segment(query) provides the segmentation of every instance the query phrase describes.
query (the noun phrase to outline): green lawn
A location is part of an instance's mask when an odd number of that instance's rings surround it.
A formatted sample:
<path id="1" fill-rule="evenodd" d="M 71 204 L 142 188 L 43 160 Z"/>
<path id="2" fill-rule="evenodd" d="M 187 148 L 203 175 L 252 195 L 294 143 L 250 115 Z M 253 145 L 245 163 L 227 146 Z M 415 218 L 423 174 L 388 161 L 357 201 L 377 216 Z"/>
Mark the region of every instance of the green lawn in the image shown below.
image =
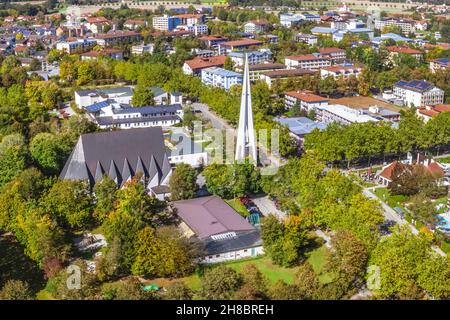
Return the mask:
<path id="1" fill-rule="evenodd" d="M 324 284 L 330 283 L 333 279 L 333 278 L 332 274 L 328 273 L 324 273 L 323 270 L 325 263 L 326 254 L 328 250 L 326 246 L 323 246 L 319 248 L 314 250 L 310 253 L 307 261 L 310 263 L 314 271 L 318 276 L 321 283 Z"/>
<path id="2" fill-rule="evenodd" d="M 391 196 L 390 194 L 390 190 L 386 188 L 382 187 L 374 189 L 374 194 L 381 200 L 387 203 L 390 207 L 394 208 L 395 207 L 399 207 L 405 210 L 404 203 L 408 201 L 410 197 L 402 195 L 397 195 Z"/>
<path id="3" fill-rule="evenodd" d="M 440 158 L 438 158 L 436 160 L 441 163 L 450 163 L 450 156 L 446 157 Z"/>
<path id="4" fill-rule="evenodd" d="M 233 198 L 235 199 L 227 200 L 226 201 L 234 210 L 238 212 L 241 216 L 246 217 L 250 214 L 249 213 L 245 206 L 240 202 L 238 198 Z"/>

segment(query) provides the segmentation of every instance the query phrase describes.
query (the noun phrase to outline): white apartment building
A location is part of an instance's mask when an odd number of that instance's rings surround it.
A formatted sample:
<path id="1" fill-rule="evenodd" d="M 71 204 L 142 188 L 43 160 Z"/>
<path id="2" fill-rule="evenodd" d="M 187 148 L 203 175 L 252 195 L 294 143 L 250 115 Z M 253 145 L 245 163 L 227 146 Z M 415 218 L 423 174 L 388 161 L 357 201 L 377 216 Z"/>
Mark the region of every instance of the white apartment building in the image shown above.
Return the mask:
<path id="1" fill-rule="evenodd" d="M 443 104 L 444 100 L 444 91 L 432 84 L 424 80 L 419 80 L 405 81 L 401 80 L 394 85 L 393 89 L 393 93 L 395 97 L 403 101 L 404 105 L 411 107 L 430 106 L 434 105 Z"/>
<path id="2" fill-rule="evenodd" d="M 308 34 L 302 34 L 300 33 L 296 35 L 295 40 L 298 42 L 305 43 L 309 45 L 309 46 L 313 46 L 317 44 L 318 40 L 318 37 L 314 35 Z"/>
<path id="3" fill-rule="evenodd" d="M 331 66 L 331 60 L 317 55 L 311 54 L 306 55 L 294 56 L 287 56 L 285 59 L 285 64 L 288 69 L 303 68 L 301 69 L 316 70 Z"/>
<path id="4" fill-rule="evenodd" d="M 354 76 L 357 77 L 361 73 L 362 69 L 361 67 L 353 66 L 355 65 L 345 66 L 337 65 L 335 66 L 328 67 L 321 69 L 320 70 L 320 74 L 322 79 L 324 79 L 328 77 L 328 76 L 332 76 L 335 79 L 342 77 L 346 79 L 350 77 L 350 76 Z"/>
<path id="5" fill-rule="evenodd" d="M 81 53 L 89 51 L 94 47 L 95 47 L 97 43 L 95 40 L 87 39 L 78 39 L 77 41 L 63 42 L 58 42 L 56 45 L 56 49 L 60 51 L 63 51 L 69 54 L 77 53 Z"/>
<path id="6" fill-rule="evenodd" d="M 363 110 L 353 109 L 343 105 L 335 105 L 328 105 L 320 106 L 316 108 L 316 119 L 322 122 L 327 123 L 331 123 L 335 122 L 340 123 L 345 125 L 353 123 L 362 123 L 372 121 L 376 122 L 380 120 L 364 113 Z"/>
<path id="7" fill-rule="evenodd" d="M 392 19 L 387 19 L 375 20 L 375 21 L 374 25 L 375 29 L 380 30 L 385 27 L 388 26 L 393 26 L 391 25 L 399 26 L 404 34 L 407 34 L 411 32 L 415 33 L 415 21 L 411 20 L 400 19 L 396 19 L 390 18 Z"/>
<path id="8" fill-rule="evenodd" d="M 329 100 L 325 98 L 311 93 L 306 91 L 291 91 L 285 93 L 285 108 L 289 109 L 298 104 L 301 109 L 308 111 L 314 110 L 319 107 L 328 105 Z"/>
<path id="9" fill-rule="evenodd" d="M 181 20 L 180 18 L 167 15 L 162 15 L 164 16 L 156 16 L 152 18 L 152 24 L 154 28 L 155 29 L 161 31 L 170 31 L 174 30 L 177 26 L 181 24 Z"/>
<path id="10" fill-rule="evenodd" d="M 208 32 L 208 26 L 205 24 L 193 24 L 189 25 L 178 25 L 175 30 L 182 30 L 191 32 L 192 34 L 196 36 L 209 33 Z"/>
<path id="11" fill-rule="evenodd" d="M 201 73 L 202 83 L 208 85 L 216 87 L 222 88 L 228 91 L 234 85 L 238 84 L 242 84 L 243 80 L 243 76 L 242 74 L 217 67 L 202 69 Z"/>
<path id="12" fill-rule="evenodd" d="M 152 54 L 154 51 L 154 44 L 143 44 L 141 45 L 133 45 L 131 48 L 131 54 L 136 55 L 141 55 L 145 53 L 147 53 Z"/>
<path id="13" fill-rule="evenodd" d="M 263 33 L 269 23 L 268 21 L 264 19 L 259 19 L 261 20 L 256 20 L 250 21 L 244 25 L 244 31 L 247 33 L 256 34 Z"/>

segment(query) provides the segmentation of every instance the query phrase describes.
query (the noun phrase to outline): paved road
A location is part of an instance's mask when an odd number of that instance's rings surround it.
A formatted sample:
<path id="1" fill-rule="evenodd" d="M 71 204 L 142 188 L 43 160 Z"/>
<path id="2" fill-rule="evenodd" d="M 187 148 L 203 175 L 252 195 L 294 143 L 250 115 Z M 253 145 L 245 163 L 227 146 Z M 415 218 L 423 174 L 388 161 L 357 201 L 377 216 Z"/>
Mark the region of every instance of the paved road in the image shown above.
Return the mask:
<path id="1" fill-rule="evenodd" d="M 400 225 L 405 225 L 405 224 L 409 226 L 412 232 L 412 233 L 417 235 L 420 232 L 413 225 L 406 220 L 402 218 L 399 214 L 383 201 L 381 200 L 374 194 L 372 192 L 375 187 L 372 187 L 368 188 L 364 188 L 363 190 L 363 194 L 370 199 L 375 199 L 379 201 L 381 203 L 385 219 L 388 220 L 394 221 Z M 445 257 L 446 255 L 439 247 L 435 246 L 431 246 L 431 249 L 440 255 Z"/>
<path id="2" fill-rule="evenodd" d="M 256 205 L 264 216 L 269 216 L 267 215 L 273 214 L 279 218 L 280 220 L 284 220 L 287 216 L 286 213 L 277 209 L 273 201 L 267 196 L 257 196 L 251 198 Z"/>
<path id="3" fill-rule="evenodd" d="M 225 120 L 221 118 L 209 109 L 208 105 L 200 103 L 193 103 L 191 108 L 195 111 L 198 111 L 202 113 L 203 117 L 210 121 L 213 127 L 219 129 L 227 129 L 232 130 L 236 136 L 236 129 L 229 125 Z M 267 151 L 263 146 L 259 145 L 259 150 L 260 154 L 259 155 L 261 163 L 266 164 L 275 164 L 276 166 L 280 166 L 282 162 L 280 159 L 272 154 L 267 158 Z"/>

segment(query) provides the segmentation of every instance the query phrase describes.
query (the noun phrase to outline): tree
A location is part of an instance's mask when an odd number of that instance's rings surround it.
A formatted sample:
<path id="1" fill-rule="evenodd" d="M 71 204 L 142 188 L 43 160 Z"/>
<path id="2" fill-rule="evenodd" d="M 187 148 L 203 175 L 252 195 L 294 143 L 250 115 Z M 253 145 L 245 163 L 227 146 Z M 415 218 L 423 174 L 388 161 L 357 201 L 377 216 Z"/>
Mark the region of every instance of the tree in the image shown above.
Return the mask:
<path id="1" fill-rule="evenodd" d="M 132 267 L 132 273 L 136 275 L 141 275 L 161 277 L 177 277 L 184 276 L 192 272 L 195 266 L 194 261 L 195 251 L 187 239 L 180 234 L 176 228 L 172 227 L 160 227 L 157 232 L 150 227 L 146 227 L 138 232 L 137 239 L 135 246 L 136 253 L 136 257 Z"/>
<path id="2" fill-rule="evenodd" d="M 426 195 L 422 193 L 418 193 L 412 197 L 409 201 L 410 202 L 409 207 L 413 214 L 414 218 L 420 221 L 427 223 L 432 224 L 436 222 L 436 211 L 435 206 L 431 200 Z"/>
<path id="3" fill-rule="evenodd" d="M 52 216 L 59 220 L 61 224 L 75 229 L 79 229 L 87 226 L 91 219 L 92 203 L 92 198 L 86 182 L 82 181 L 60 180 L 55 183 L 44 197 L 41 202 L 44 209 L 52 214 Z"/>
<path id="4" fill-rule="evenodd" d="M 269 295 L 272 300 L 301 300 L 305 297 L 301 294 L 297 286 L 292 284 L 288 284 L 281 280 L 279 280 L 270 288 Z"/>
<path id="5" fill-rule="evenodd" d="M 0 300 L 33 300 L 33 297 L 31 293 L 29 288 L 28 283 L 25 282 L 20 280 L 8 280 L 0 291 Z"/>
<path id="6" fill-rule="evenodd" d="M 14 134 L 12 135 L 5 136 L 0 144 L 0 187 L 12 180 L 20 174 L 26 167 L 28 163 L 27 158 L 28 158 L 28 154 L 24 140 L 21 135 Z"/>
<path id="7" fill-rule="evenodd" d="M 152 295 L 143 290 L 143 286 L 138 279 L 134 278 L 129 278 L 115 283 L 114 287 L 104 290 L 104 294 L 107 298 L 115 300 L 149 300 Z"/>
<path id="8" fill-rule="evenodd" d="M 31 140 L 30 147 L 30 152 L 33 159 L 39 167 L 47 173 L 52 174 L 59 173 L 63 164 L 63 162 L 66 158 L 66 152 L 65 148 L 63 148 L 59 137 L 53 134 L 49 133 L 39 133 Z"/>
<path id="9" fill-rule="evenodd" d="M 224 63 L 224 69 L 232 71 L 234 66 L 233 62 L 231 58 L 232 57 L 227 56 Z"/>
<path id="10" fill-rule="evenodd" d="M 298 292 L 302 297 L 302 299 L 317 299 L 320 294 L 320 290 L 322 289 L 322 285 L 320 283 L 318 278 L 309 262 L 306 262 L 299 266 L 295 278 L 295 283 L 297 287 Z"/>
<path id="11" fill-rule="evenodd" d="M 196 191 L 198 188 L 196 181 L 197 179 L 197 173 L 195 169 L 189 165 L 183 163 L 177 165 L 169 180 L 169 188 L 171 195 L 172 201 L 188 199 L 195 197 Z"/>
<path id="12" fill-rule="evenodd" d="M 154 95 L 151 89 L 143 85 L 137 85 L 134 90 L 132 100 L 131 102 L 134 107 L 137 107 L 150 106 L 155 104 L 154 99 Z"/>
<path id="13" fill-rule="evenodd" d="M 117 193 L 117 186 L 116 182 L 109 177 L 110 176 L 105 175 L 102 180 L 96 183 L 93 189 L 94 194 L 95 198 L 95 204 L 94 215 L 96 219 L 102 222 L 107 218 L 108 214 L 114 210 L 114 205 L 117 198 L 116 191 Z"/>
<path id="14" fill-rule="evenodd" d="M 190 300 L 192 299 L 194 294 L 192 290 L 188 287 L 187 287 L 185 283 L 181 281 L 176 281 L 166 286 L 166 291 L 161 297 L 166 300 Z"/>
<path id="15" fill-rule="evenodd" d="M 239 290 L 235 293 L 235 298 L 239 300 L 268 300 L 267 285 L 267 280 L 262 273 L 258 270 L 256 266 L 252 264 L 245 266 L 242 273 L 243 284 Z"/>
<path id="16" fill-rule="evenodd" d="M 221 265 L 216 267 L 206 270 L 204 275 L 201 279 L 202 286 L 200 295 L 203 299 L 210 300 L 226 300 L 232 298 L 235 293 L 240 287 L 242 283 L 242 279 L 240 275 L 234 270 L 225 266 Z"/>

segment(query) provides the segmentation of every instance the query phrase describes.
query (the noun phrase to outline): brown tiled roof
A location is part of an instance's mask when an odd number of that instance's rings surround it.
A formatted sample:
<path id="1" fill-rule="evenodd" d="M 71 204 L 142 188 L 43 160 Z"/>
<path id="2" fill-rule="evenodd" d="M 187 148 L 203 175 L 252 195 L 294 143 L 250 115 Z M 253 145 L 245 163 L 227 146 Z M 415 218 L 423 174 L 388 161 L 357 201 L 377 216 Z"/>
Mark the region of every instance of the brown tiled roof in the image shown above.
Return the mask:
<path id="1" fill-rule="evenodd" d="M 177 17 L 181 19 L 185 19 L 194 18 L 200 19 L 205 15 L 201 14 L 181 14 L 174 16 Z"/>
<path id="2" fill-rule="evenodd" d="M 291 56 L 287 56 L 286 59 L 294 60 L 299 61 L 303 61 L 320 60 L 329 60 L 328 58 L 322 57 L 318 57 L 312 54 L 307 54 L 305 55 Z"/>
<path id="3" fill-rule="evenodd" d="M 351 71 L 359 69 L 361 69 L 361 67 L 355 66 L 329 66 L 331 67 L 326 67 L 321 69 L 326 70 L 330 72 L 350 71 L 351 69 Z"/>
<path id="4" fill-rule="evenodd" d="M 443 112 L 447 111 L 450 112 L 450 104 L 440 104 L 435 106 L 434 105 L 434 110 L 438 111 L 439 112 Z"/>
<path id="5" fill-rule="evenodd" d="M 310 70 L 298 68 L 299 69 L 294 69 L 282 70 L 272 71 L 264 73 L 265 76 L 272 78 L 273 78 L 293 77 L 307 75 L 311 75 L 315 73 L 315 72 Z"/>
<path id="6" fill-rule="evenodd" d="M 206 35 L 201 37 L 200 36 L 199 40 L 204 41 L 217 40 L 221 40 L 221 39 L 225 40 L 228 39 L 220 35 Z"/>
<path id="7" fill-rule="evenodd" d="M 139 33 L 132 31 L 115 31 L 117 32 L 113 32 L 104 34 L 98 34 L 96 38 L 102 39 L 106 39 L 118 37 L 135 36 L 139 35 Z"/>
<path id="8" fill-rule="evenodd" d="M 295 98 L 302 101 L 309 102 L 314 102 L 327 101 L 329 100 L 325 98 L 318 95 L 313 94 L 309 92 L 303 91 L 289 91 L 291 92 L 287 92 L 284 94 Z"/>
<path id="9" fill-rule="evenodd" d="M 407 47 L 401 46 L 387 46 L 386 49 L 391 52 L 403 53 L 408 54 L 423 54 L 421 51 Z"/>
<path id="10" fill-rule="evenodd" d="M 226 56 L 214 56 L 212 57 L 196 57 L 191 60 L 184 61 L 192 70 L 201 69 L 212 67 L 218 67 L 223 66 L 225 62 Z"/>
<path id="11" fill-rule="evenodd" d="M 107 18 L 103 17 L 90 17 L 86 19 L 88 23 L 100 23 L 109 22 L 109 20 Z"/>
<path id="12" fill-rule="evenodd" d="M 285 69 L 285 65 L 280 63 L 263 63 L 259 64 L 249 65 L 249 71 L 265 70 L 276 69 Z"/>
<path id="13" fill-rule="evenodd" d="M 325 48 L 319 48 L 318 51 L 320 54 L 328 54 L 340 52 L 345 52 L 345 50 L 338 48 L 332 47 L 329 47 Z"/>
<path id="14" fill-rule="evenodd" d="M 247 46 L 260 45 L 264 43 L 260 41 L 252 39 L 241 39 L 239 40 L 229 41 L 221 43 L 220 45 L 223 46 L 228 46 L 232 47 L 237 46 Z"/>
<path id="15" fill-rule="evenodd" d="M 397 161 L 394 161 L 382 170 L 382 172 L 378 175 L 386 179 L 391 180 L 392 180 L 392 176 L 394 171 L 397 167 L 404 167 L 404 164 L 396 160 Z"/>
<path id="16" fill-rule="evenodd" d="M 269 24 L 269 21 L 265 19 L 256 19 L 258 20 L 254 20 L 248 21 L 248 23 L 252 23 L 258 25 L 265 25 Z"/>

